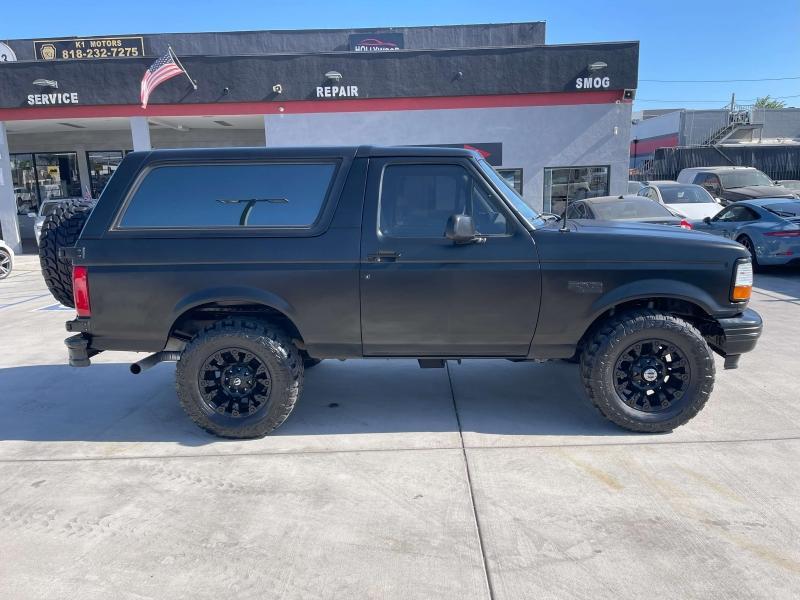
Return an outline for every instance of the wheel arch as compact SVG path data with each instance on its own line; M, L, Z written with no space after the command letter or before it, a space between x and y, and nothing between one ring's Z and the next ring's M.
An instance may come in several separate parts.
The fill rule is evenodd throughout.
M184 341L198 331L207 323L231 316L241 317L246 316L267 320L280 326L293 339L302 345L304 339L301 329L297 323L296 314L291 304L284 299L272 293L254 287L227 287L211 288L196 292L184 298L176 304L172 312L170 326L165 346L169 349L177 343Z
M576 347L579 353L585 341L604 320L623 311L641 308L651 308L681 317L696 325L712 321L715 303L711 296L696 286L685 282L661 280L651 280L617 288L593 303L591 316ZM664 293L663 289L671 289Z

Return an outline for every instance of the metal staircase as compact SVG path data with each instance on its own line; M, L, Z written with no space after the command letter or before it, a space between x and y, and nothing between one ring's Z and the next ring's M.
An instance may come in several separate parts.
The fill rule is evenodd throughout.
M729 112L728 117L728 121L725 125L714 131L699 145L704 146L716 146L731 138L733 134L746 129L753 130L762 128L764 124L756 124L752 122L752 113L753 106L749 105L735 105Z

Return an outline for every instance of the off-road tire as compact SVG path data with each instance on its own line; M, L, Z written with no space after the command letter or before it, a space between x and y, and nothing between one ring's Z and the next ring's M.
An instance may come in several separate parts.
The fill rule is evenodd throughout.
M65 201L53 213L47 216L43 224L40 238L39 249L40 265L46 285L56 300L65 306L74 307L72 283L72 263L70 259L58 257L59 249L74 246L91 212L91 208L87 203L80 201Z
M279 328L267 322L248 319L226 319L212 324L199 333L187 344L177 364L176 375L177 396L184 410L195 423L206 431L219 437L245 439L262 437L276 429L287 419L300 395L303 381L303 363L300 353L289 337ZM234 417L217 413L204 401L200 392L199 375L205 361L216 352L229 347L241 348L254 354L266 367L271 380L271 389L266 405L254 414L240 417Z
M587 343L581 356L580 370L582 381L590 400L603 416L621 427L632 431L649 433L666 432L686 423L699 413L705 405L713 389L715 370L712 352L698 330L685 320L672 315L653 310L643 309L625 312L610 318L599 326ZM615 388L615 365L622 354L634 343L653 338L663 340L677 347L684 355L689 364L690 374L689 381L683 396L671 407L663 412L647 412L633 408L624 402Z

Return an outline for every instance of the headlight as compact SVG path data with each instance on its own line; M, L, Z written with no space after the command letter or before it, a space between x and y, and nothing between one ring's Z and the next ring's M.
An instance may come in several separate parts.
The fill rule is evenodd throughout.
M753 281L753 273L751 259L740 259L735 266L733 285L730 297L733 302L741 302L749 300L751 296Z

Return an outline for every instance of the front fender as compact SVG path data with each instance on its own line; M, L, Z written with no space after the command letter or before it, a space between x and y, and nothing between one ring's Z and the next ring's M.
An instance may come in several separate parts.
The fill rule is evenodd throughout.
M591 308L591 319L587 327L599 316L613 307L625 302L653 297L683 300L698 306L707 314L712 315L726 309L718 305L710 294L701 288L688 282L670 279L657 278L659 279L647 279L629 282L613 289L593 302Z

